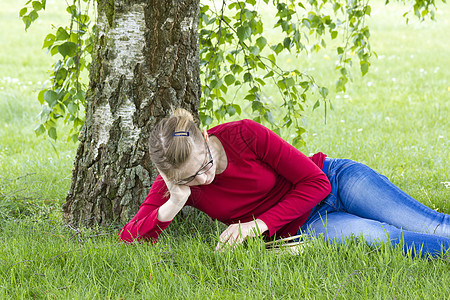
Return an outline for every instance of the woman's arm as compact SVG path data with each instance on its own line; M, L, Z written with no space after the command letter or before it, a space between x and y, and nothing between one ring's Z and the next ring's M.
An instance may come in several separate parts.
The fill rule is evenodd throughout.
M160 174L164 181L170 193L170 199L166 202L159 208L157 217L159 221L165 222L173 220L173 219L184 206L188 199L191 193L190 187L186 186L180 185L175 184L168 180L164 174L161 171Z
M268 230L267 225L261 219L257 219L249 222L233 224L228 227L220 236L220 240L216 247L216 250L220 250L224 249L224 247L228 246L232 247L237 244L241 243L249 236L257 236L263 233Z
M177 193L171 193L170 198L165 196L168 188L160 174L154 181L147 197L140 207L137 213L128 224L123 227L119 234L121 239L126 242L132 242L135 240L150 240L155 243L160 233L169 226L174 217L182 208L190 195L190 190L188 186L189 194L184 193L185 197L177 197Z
M157 218L159 221L164 222L172 221L173 219L184 206L184 205L185 204L175 200L171 197L168 201L161 206L158 211Z
M250 150L253 151L258 159L267 164L278 174L282 176L287 180L292 183L293 187L277 204L262 214L254 217L261 220L267 225L270 236L289 223L308 213L313 207L327 196L331 191L331 185L327 177L317 165L297 149L282 139L272 131L258 123L251 120L245 120L241 130L242 138L246 143Z

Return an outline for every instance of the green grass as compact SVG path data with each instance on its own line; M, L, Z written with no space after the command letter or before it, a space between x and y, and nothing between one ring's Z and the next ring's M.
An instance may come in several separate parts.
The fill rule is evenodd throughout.
M383 245L375 250L354 239L344 246L326 245L322 240L312 240L299 256L277 255L264 251L260 239L251 240L231 252L215 253L214 248L223 226L210 221L203 215L191 214L184 220L178 219L165 231L156 245L125 245L118 243L115 229L74 229L61 222L61 208L70 184L71 171L76 145L64 142L64 127L60 131L61 139L52 143L48 139L36 138L33 131L40 108L35 96L44 81L52 61L41 48L42 40L52 23L57 26L66 20L58 12L63 10L64 2L53 3L26 34L17 15L22 3L0 0L0 38L2 42L0 57L0 299L39 298L152 299L157 298L242 299L335 299L450 299L449 259L428 260L405 257L400 250ZM449 6L438 5L437 22L420 23L413 18L407 26L401 16L405 10L400 4L386 6L378 2L373 4L371 27L371 43L379 58L373 60L370 72L361 78L356 67L346 93L337 94L329 90L334 109L329 111L324 125L323 105L313 113L309 107L303 121L307 125L306 146L300 150L307 154L321 151L332 157L351 158L365 163L389 177L392 181L418 200L438 211L450 213L449 190L441 182L449 182L450 57L446 54L450 45L445 38L450 31ZM305 67L323 85L333 86L336 76L331 70L334 63L334 52L330 50L311 57L283 57L283 63ZM286 131L283 136L289 140L290 132ZM271 95L277 101L275 89Z

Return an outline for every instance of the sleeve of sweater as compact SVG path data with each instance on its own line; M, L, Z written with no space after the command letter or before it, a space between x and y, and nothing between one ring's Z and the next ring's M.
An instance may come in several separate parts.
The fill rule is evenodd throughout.
M292 183L292 189L270 209L257 217L266 223L269 229L269 236L271 236L278 230L292 221L309 212L313 207L327 196L331 191L331 185L327 177L317 165L301 152L278 136L272 131L257 122L250 120L245 120L244 125L241 130L242 137L250 149L256 156L256 158L269 165L278 174L282 176L287 180Z
M160 222L157 218L159 207L163 205L170 197L165 195L167 188L164 181L160 175L158 175L153 184L148 195L136 214L129 223L124 226L119 233L121 239L125 242L132 242L135 240L149 240L152 242L156 242L160 233L170 225L171 221L165 222Z

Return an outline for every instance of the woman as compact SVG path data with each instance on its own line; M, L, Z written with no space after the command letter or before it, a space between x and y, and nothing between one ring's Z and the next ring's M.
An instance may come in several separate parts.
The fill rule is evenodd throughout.
M243 241L247 236L262 235L285 237L302 233L325 236L327 240L343 242L352 235L363 236L369 244L391 240L392 245L399 244L402 235L406 249L413 249L413 254L421 251L422 255L438 255L450 248L450 215L439 213L423 205L406 194L382 176L365 165L346 159L329 159L322 153L307 157L267 128L251 120L244 120L222 124L202 133L194 123L192 115L184 109L177 109L171 117L162 120L154 129L150 138L150 156L160 173L153 184L149 194L136 215L120 232L121 239L128 242L144 239L156 241L159 235L185 205L193 206L229 226L221 235L218 250L224 245L234 245Z

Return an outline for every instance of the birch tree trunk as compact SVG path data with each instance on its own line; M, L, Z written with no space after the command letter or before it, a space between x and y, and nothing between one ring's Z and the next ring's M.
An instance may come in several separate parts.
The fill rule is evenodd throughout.
M108 225L116 222L129 220L137 211L138 207L144 200L157 173L148 155L148 139L150 131L160 119L167 116L171 106L185 108L197 116L201 89L199 76L198 29L199 0L98 0L98 15L95 56L91 66L90 85L87 96L86 121L79 138L80 142L73 167L71 187L63 207L64 217L67 222L90 226L94 224Z

